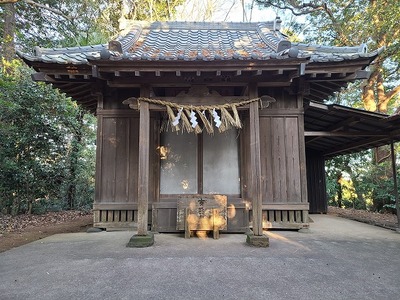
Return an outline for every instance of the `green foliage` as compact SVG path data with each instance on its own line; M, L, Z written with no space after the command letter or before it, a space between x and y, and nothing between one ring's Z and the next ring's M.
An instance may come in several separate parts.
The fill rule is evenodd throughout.
M102 0L97 1L89 0L62 0L58 1L50 0L39 1L18 1L15 5L16 14L15 39L20 50L27 51L31 50L34 46L47 47L67 47L106 43L110 40L118 35L120 30L119 25L122 18L133 20L152 20L162 21L172 19L175 11L175 6L183 3L183 0L172 0L168 1L160 0L127 1L115 0L108 1ZM0 5L0 35L3 36L5 7Z
M400 7L397 1L383 0L373 1L367 0L345 1L334 0L324 1L309 1L255 0L260 4L268 7L272 7L282 12L290 12L292 16L302 16L297 18L297 25L291 24L291 36L298 37L302 36L305 43L315 43L336 46L357 46L363 44L368 46L369 51L385 48L370 69L371 73L369 78L363 83L364 91L362 95L365 109L373 111L392 112L400 106L400 80L400 32L398 28L398 21L400 17Z
M380 164L373 164L371 171L371 178L369 184L368 182L371 192L371 196L373 199L373 205L372 209L376 211L388 211L395 212L395 199L393 181L393 177L391 165L390 161L386 161ZM390 209L393 208L393 210Z
M326 162L326 171L327 191L329 203L332 205L342 207L365 208L368 206L368 199L366 199L365 192L366 192L363 188L363 182L367 173L366 163L371 155L369 151L349 155L345 155L337 157Z
M15 18L16 22L15 27L15 39L19 49L25 51L31 50L34 46L47 47L81 46L91 44L105 43L118 33L118 19L117 15L120 11L111 11L106 9L109 5L109 1L73 0L65 0L59 1L45 0L38 2L32 2L18 1L15 5ZM0 6L0 33L2 36L2 29L5 25L3 16L5 12L5 7Z
M16 214L23 212L40 212L54 206L73 208L80 206L85 206L93 200L94 145L95 131L94 121L91 116L83 116L81 124L78 117L84 114L77 105L49 85L33 82L30 78L30 70L24 67L16 66L12 75L0 74L0 211ZM67 187L73 183L81 193L76 199L73 206L67 204ZM69 150L75 142L79 144L73 151ZM80 157L74 162L72 156ZM70 172L74 168L76 172Z
M395 197L391 161L385 161L379 164L374 163L373 156L373 150L363 152L349 155L340 156L326 162L326 174L328 201L330 205L342 207L352 207L358 209L366 209L379 212L384 211L388 211L395 212ZM397 178L400 174L398 170Z

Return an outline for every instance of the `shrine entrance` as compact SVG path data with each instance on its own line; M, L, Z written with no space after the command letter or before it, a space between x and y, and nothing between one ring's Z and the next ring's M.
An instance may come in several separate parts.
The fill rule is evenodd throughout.
M167 198L172 195L189 194L223 194L237 197L241 197L240 176L240 167L239 155L240 133L235 128L221 133L217 131L212 135L205 133L196 135L188 133L164 132L160 133L160 144L159 148L160 164L160 198Z
M177 204L183 196L194 197L201 195L207 196L222 195L227 199L225 207L230 211L230 217L224 229L232 232L244 232L248 229L250 216L251 202L246 195L246 189L245 180L246 174L244 165L246 164L245 154L249 144L246 132L249 128L245 123L249 121L248 104L253 103L262 106L261 98L250 99L246 97L237 95L229 96L222 96L214 90L210 90L205 86L191 86L188 90L166 97L156 95L151 98L130 98L123 102L136 111L142 102L149 103L149 108L152 116L150 130L152 148L156 150L150 158L153 166L153 188L150 192L151 214L149 221L149 227L152 231L163 232L174 232L181 230L177 221Z

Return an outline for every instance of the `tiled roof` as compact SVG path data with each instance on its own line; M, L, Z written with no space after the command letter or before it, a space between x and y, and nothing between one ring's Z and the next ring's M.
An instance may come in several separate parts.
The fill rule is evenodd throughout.
M262 23L218 23L162 22L150 23L137 21L133 23L125 36L107 45L49 49L36 47L34 55L17 53L28 61L39 61L47 63L72 64L87 64L89 60L108 59L112 60L157 61L169 60L180 61L210 61L233 60L259 60L297 58L306 58L313 62L331 62L356 59L362 57L374 57L377 53L367 53L364 45L353 47L330 47L298 43L292 43L280 32L276 22Z
M260 59L258 60L268 59L275 56L282 51L290 48L290 42L285 39L278 31L272 31L263 23L258 24L232 23L187 23L176 22L172 23L161 23L143 24L140 26L135 26L131 32L138 38L134 40L125 38L120 42L122 43L125 57L134 60L182 60L186 61L201 60Z

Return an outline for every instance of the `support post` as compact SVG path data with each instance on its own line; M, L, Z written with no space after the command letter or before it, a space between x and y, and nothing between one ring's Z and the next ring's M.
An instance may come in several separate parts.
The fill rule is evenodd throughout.
M149 187L149 155L150 151L149 147L150 131L150 120L149 103L143 101L140 104L140 111L139 134L139 149L138 172L138 235L147 235L148 219L148 209Z
M252 181L252 194L253 226L253 231L255 235L262 235L262 208L261 185L260 181L261 177L260 147L259 126L259 121L258 102L254 102L250 104L249 118L250 116L250 153L251 159Z
M250 183L251 185L251 189L253 220L253 233L247 235L246 242L251 245L261 247L269 247L269 240L267 236L263 235L262 218L262 214L261 173L261 160L260 139L259 116L259 102L254 102L250 104L249 113L249 130L250 138L249 136L250 146L249 144L250 152L250 168L252 172ZM256 83L249 84L249 97L252 98L258 97L257 87Z
M400 207L398 189L396 165L396 158L394 150L394 144L392 140L391 145L391 160L392 164L393 180L394 191L395 199L395 203L397 215L397 220L398 224L397 229L398 233L400 230Z
M154 244L154 237L153 233L149 233L147 228L148 226L148 214L149 192L149 166L150 144L150 116L149 103L144 101L140 103L139 113L140 111L139 132L139 143L138 176L138 233L132 237L126 247L147 247Z

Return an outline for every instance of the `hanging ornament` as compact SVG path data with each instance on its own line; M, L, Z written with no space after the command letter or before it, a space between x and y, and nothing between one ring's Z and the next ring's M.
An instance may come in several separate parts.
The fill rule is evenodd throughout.
M220 119L220 117L215 109L215 107L212 111L213 118L214 118L215 125L218 129L220 127L222 123Z
M177 126L178 125L181 118L181 115L183 108L180 108L178 111L177 115L172 123L173 126Z
M184 130L186 130L188 133L193 131L193 129L190 122L188 118L189 115L187 109L183 109L185 110L182 110L181 115L182 126Z
M238 113L236 104L233 104L231 107L233 112L235 123L235 125L233 125L237 128L242 128L242 126L240 118Z
M196 120L196 126L191 127L193 126L192 125L189 120L189 119L187 121L188 124L187 125L190 129L192 131L194 130L195 133L198 134L202 132L202 130ZM190 118L191 118L192 110L190 112L189 110L185 108L183 112L184 112L184 115L187 115L188 118ZM197 118L196 119L197 121Z
M192 125L192 128L195 128L198 124L196 114L193 110L190 113L190 121Z
M124 101L124 104L129 104L131 108L132 101L137 100L139 108L140 101L144 101L158 105L162 105L166 107L168 121L162 124L161 130L167 130L166 126L170 125L173 131L192 132L199 133L204 129L210 134L214 134L214 129L213 125L218 128L219 132L223 132L231 127L242 128L242 124L240 118L237 108L257 101L263 102L261 98L257 98L244 100L234 103L230 103L211 105L184 105L163 100L140 97L141 98L130 98ZM273 102L277 101L273 98L268 96L264 96L262 98L267 98L267 103ZM174 109L178 113L175 115Z
M206 111L205 110L201 111L200 110L196 110L197 114L200 118L203 124L205 129L206 129L207 133L212 134L214 133L214 130L212 125L212 121L210 122L207 117L206 115Z

